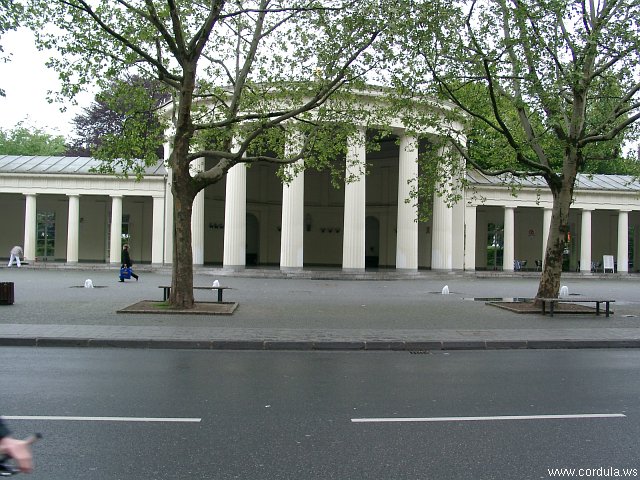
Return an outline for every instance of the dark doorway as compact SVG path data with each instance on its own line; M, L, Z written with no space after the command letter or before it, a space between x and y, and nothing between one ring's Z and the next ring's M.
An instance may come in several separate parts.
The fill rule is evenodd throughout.
M247 213L246 220L246 266L257 266L259 262L259 223L257 217L251 213Z
M380 232L380 225L379 220L375 217L367 216L365 220L365 268L378 268L379 264Z

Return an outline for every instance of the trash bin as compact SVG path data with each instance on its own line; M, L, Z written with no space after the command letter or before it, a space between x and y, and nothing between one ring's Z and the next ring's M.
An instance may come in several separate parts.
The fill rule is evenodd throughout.
M14 304L14 282L0 282L0 305L10 305Z

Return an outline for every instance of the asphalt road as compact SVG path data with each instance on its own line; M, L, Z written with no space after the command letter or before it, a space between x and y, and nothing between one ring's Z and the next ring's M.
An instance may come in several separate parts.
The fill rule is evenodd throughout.
M29 479L385 479L529 479L552 478L550 468L572 468L586 477L619 469L640 469L638 442L640 431L640 350L612 350L459 351L418 354L395 352L244 352L153 350L3 348L0 352L0 376L3 382L2 411L17 436L41 430L45 439L35 447L37 471Z

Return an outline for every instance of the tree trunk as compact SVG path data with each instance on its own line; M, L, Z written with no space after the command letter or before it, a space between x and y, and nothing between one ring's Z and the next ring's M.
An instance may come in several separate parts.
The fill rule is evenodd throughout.
M174 232L171 295L169 301L171 306L177 308L193 308L194 304L193 285L193 261L191 227L193 197L181 189L175 189L176 181L172 186L174 198Z
M551 186L553 197L552 215L544 261L544 265L537 293L535 298L542 298L557 297L560 289L560 283L562 271L563 255L569 229L569 215L570 207L572 200L574 179L563 179L561 185L558 187Z
M193 285L193 261L191 227L192 207L197 191L192 179L189 164L187 160L194 131L191 119L192 94L195 88L195 65L186 64L184 71L184 78L178 101L173 148L169 161L172 171L171 187L173 195L174 228L173 233L173 254L171 292L169 303L173 308L193 308L194 304Z

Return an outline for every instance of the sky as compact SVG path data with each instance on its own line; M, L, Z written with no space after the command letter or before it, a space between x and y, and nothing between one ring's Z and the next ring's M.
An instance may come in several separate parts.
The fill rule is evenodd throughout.
M66 102L67 112L60 113L61 104L57 103L50 104L47 100L47 90L57 91L61 86L56 73L46 67L45 63L50 56L47 52L39 52L34 45L33 36L29 30L23 28L16 31L6 32L0 39L6 54L12 53L9 63L0 63L0 87L5 90L6 97L0 97L0 129L6 130L14 128L17 123L21 121L30 126L41 129L50 134L72 138L73 129L71 122L74 116L82 112L82 107L88 107L93 99L89 93L81 96L78 107Z

